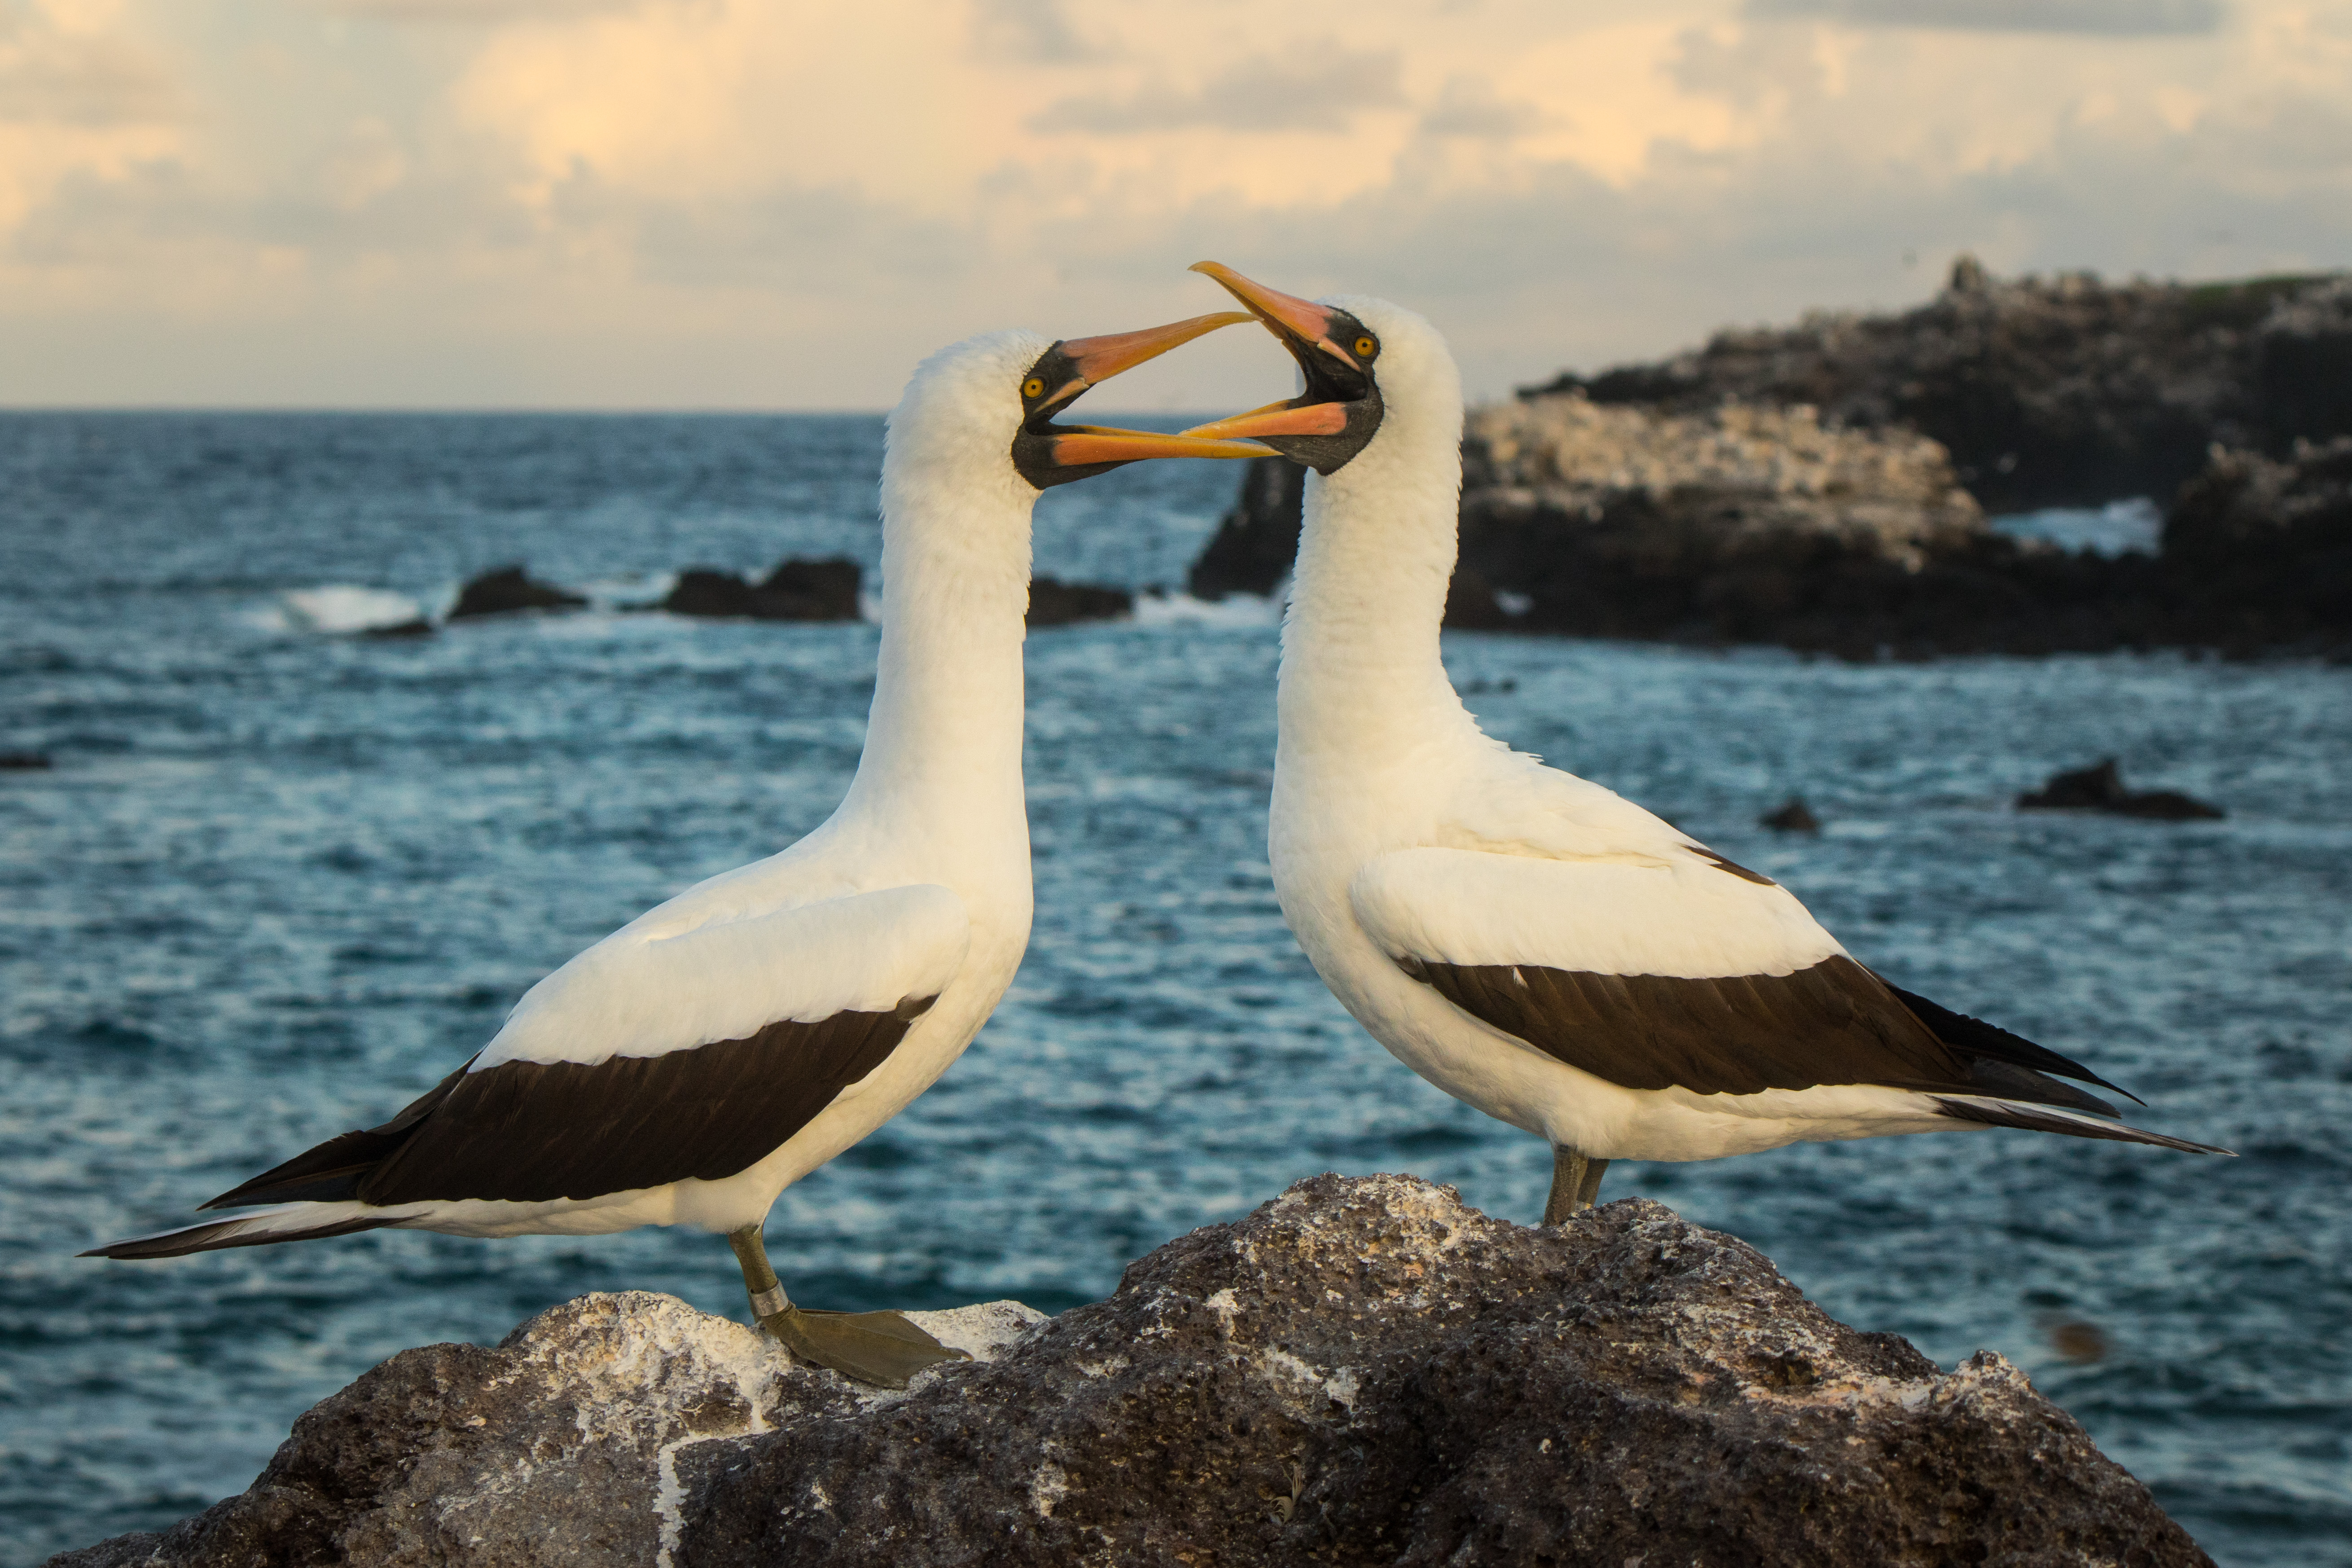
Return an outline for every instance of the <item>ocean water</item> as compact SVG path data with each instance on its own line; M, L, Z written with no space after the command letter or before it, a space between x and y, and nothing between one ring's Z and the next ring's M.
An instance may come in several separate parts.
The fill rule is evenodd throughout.
M440 1340L493 1341L544 1306L593 1289L654 1288L740 1314L740 1284L721 1240L683 1232L491 1243L392 1232L144 1266L74 1258L84 1246L183 1219L195 1203L327 1134L381 1120L472 1052L525 986L587 942L688 882L783 846L830 812L855 765L874 668L873 626L704 624L628 611L682 566L764 568L789 552L877 556L877 419L0 415L0 752L42 751L56 765L0 781L0 1562L177 1520L247 1484L299 1412L399 1348ZM2238 1149L2235 1161L2005 1131L1800 1147L1720 1163L1612 1166L1602 1196L1643 1193L1755 1243L1837 1317L1906 1335L1946 1365L1989 1346L2017 1361L2226 1564L2352 1563L2352 670L2140 656L1856 666L1788 656L1460 635L1446 658L1489 731L1622 791L1796 889L1858 955L1904 984L2084 1058L2148 1100L2147 1124ZM1276 629L1266 606L1160 599L1132 622L1039 631L1030 641L1029 771L1039 915L1013 991L969 1055L911 1110L778 1203L769 1246L798 1298L845 1309L1016 1297L1050 1311L1106 1294L1128 1260L1192 1226L1234 1216L1314 1172L1413 1171L1523 1221L1541 1211L1547 1152L1428 1088L1367 1038L1327 995L1283 928L1263 858ZM1050 493L1038 512L1040 571L1138 585L1178 582L1234 482L1223 466L1153 464ZM411 640L341 634L444 603L467 574L510 561L596 593L596 610L471 623ZM2226 821L2165 824L2012 811L2017 791L2110 753L2132 780L2221 802ZM1824 821L1819 837L1775 837L1756 817L1797 793Z

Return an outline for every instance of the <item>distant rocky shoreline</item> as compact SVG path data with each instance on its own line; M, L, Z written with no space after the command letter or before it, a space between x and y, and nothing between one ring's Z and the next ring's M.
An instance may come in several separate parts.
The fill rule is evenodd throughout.
M1703 349L1660 363L1559 379L1467 419L1460 557L1449 626L1699 643L1769 643L1857 658L2201 647L2233 654L2352 654L2352 277L2106 285L2084 276L1996 281L1965 258L1937 300L1900 316L1815 315L1793 329L1720 333ZM1190 576L1195 595L1273 592L1295 554L1303 469L1261 459ZM2098 502L2140 493L2170 500L2158 553L2105 556L2011 537L1989 526L1985 510Z
M862 567L848 557L793 558L783 559L765 578L754 582L738 573L701 565L680 571L661 600L622 605L623 609L661 612L691 618L790 622L846 622L863 619ZM590 606L587 595L530 577L522 564L494 568L466 581L440 624L530 613L564 613ZM1042 574L1033 579L1026 622L1032 628L1118 618L1133 614L1136 595L1120 586L1064 582ZM420 615L352 628L363 637L400 638L429 636L440 628L429 616Z
M2112 1562L2163 1568L2211 1563L2147 1491L2000 1356L1982 1352L1948 1374L1895 1334L1858 1332L1826 1317L1754 1249L1638 1197L1591 1209L1561 1227L1521 1227L1465 1207L1453 1190L1405 1176L1308 1179L1239 1221L1191 1232L1130 1266L1112 1297L1048 1319L1010 1301L920 1316L928 1329L975 1358L924 1372L904 1394L861 1389L793 1360L756 1331L651 1293L591 1296L543 1312L495 1348L442 1344L403 1352L310 1410L250 1489L163 1532L124 1536L52 1559L50 1568L169 1568L235 1562L630 1565L1190 1563Z

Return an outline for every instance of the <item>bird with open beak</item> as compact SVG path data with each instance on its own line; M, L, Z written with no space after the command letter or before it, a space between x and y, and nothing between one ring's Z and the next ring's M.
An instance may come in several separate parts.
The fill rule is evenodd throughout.
M2208 1146L2126 1124L2115 1105L2064 1079L2112 1088L2079 1061L1891 984L1855 961L1789 890L1603 787L1515 752L1483 733L1446 677L1439 634L1457 549L1463 409L1459 373L1441 333L1413 311L1366 295L1308 301L1201 263L1283 343L1305 378L1300 395L1192 430L1198 437L1253 438L1310 468L1280 659L1268 857L1285 918L1337 998L1393 1054L1445 1092L1551 1143L1555 1175L1545 1223L1561 1223L1593 1202L1610 1160L1703 1160L1811 1141L2009 1128L2211 1153Z
M883 592L875 694L858 770L835 814L782 851L690 888L576 955L524 993L493 1038L437 1085L380 1125L331 1138L203 1205L242 1213L96 1248L102 1257L135 1260L396 1227L480 1237L613 1233L649 1225L692 1226L730 1238L758 1321L795 1355L865 1382L898 1387L926 1365L958 1355L899 1313L805 1310L788 1299L763 1250L762 1222L781 1192L890 1121L957 1060L1003 994L1026 947L1034 904L1022 765L1024 637L1034 507L1042 490L1144 458L1266 456L1257 444L1055 422L1088 388L1244 315L1225 311L1137 331L1058 342L1025 331L989 332L940 351L919 367L888 422L881 481Z

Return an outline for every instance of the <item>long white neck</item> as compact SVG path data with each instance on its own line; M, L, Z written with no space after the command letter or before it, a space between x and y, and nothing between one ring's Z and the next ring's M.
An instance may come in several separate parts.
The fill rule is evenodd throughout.
M1458 400L1417 420L1397 420L1352 461L1328 478L1307 477L1302 533L1283 635L1278 695L1278 773L1378 774L1414 769L1433 746L1451 744L1471 722L1446 677L1440 653L1440 628L1457 551L1460 406Z
M840 816L857 816L950 870L966 865L983 874L1004 874L1015 866L1025 888L1029 846L1022 774L1024 713L1023 646L1028 590L1030 513L1037 493L1021 483L947 484L936 474L885 470L882 629L876 688L863 755Z

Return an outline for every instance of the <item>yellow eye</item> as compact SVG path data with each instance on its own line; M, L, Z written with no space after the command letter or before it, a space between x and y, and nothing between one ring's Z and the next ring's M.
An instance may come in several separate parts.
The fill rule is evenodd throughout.
M1359 358L1369 359L1376 351L1377 345L1371 336L1366 335L1358 337L1354 344L1354 353Z
M1045 384L1041 378L1032 377L1024 383L1022 389L1023 395L1025 398L1034 398L1042 395L1045 390Z

